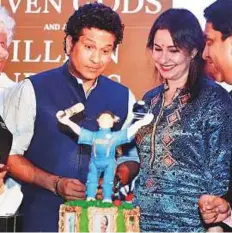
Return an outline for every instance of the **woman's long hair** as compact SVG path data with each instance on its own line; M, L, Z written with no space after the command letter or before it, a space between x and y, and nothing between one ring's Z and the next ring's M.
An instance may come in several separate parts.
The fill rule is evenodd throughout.
M199 83L200 79L204 73L204 61L202 57L203 50L205 45L203 32L199 23L196 17L189 11L185 9L169 9L161 14L154 23L151 29L148 37L147 46L148 49L153 50L154 44L154 38L157 30L162 29L167 29L171 35L174 45L180 49L186 51L190 56L193 50L196 49L198 54L191 60L189 71L188 79L186 84L186 88L188 88L191 96L190 100L193 100L197 95L199 91Z

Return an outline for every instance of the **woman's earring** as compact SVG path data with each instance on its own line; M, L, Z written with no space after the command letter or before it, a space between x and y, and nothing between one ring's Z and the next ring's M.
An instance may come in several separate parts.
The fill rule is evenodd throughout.
M197 51L193 50L195 51L192 51L191 58L193 60L197 54Z

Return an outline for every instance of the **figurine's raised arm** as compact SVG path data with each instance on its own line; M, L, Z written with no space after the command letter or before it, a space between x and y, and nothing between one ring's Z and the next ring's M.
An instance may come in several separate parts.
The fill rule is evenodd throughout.
M78 103L73 106L63 111L63 110L58 111L56 115L57 118L59 122L70 127L73 131L74 132L78 135L80 134L80 128L77 124L70 120L70 116L71 117L76 114L83 111L84 109L84 105L82 103Z
M145 114L144 118L141 118L143 119L137 121L128 128L127 132L128 138L130 138L135 135L140 128L151 123L154 117L155 116L151 113L146 113L148 114Z

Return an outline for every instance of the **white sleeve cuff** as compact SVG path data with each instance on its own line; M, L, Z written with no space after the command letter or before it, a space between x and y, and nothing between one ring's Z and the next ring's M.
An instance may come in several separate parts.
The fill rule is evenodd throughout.
M226 218L223 222L224 223L230 227L232 227L232 217L230 214L230 216Z

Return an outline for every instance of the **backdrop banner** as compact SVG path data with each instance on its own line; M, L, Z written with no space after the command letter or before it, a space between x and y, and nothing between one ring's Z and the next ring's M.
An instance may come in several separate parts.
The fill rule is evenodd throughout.
M1 5L5 7L16 21L16 28L13 42L11 44L9 61L5 69L5 71L12 80L19 81L32 74L56 67L62 64L67 58L64 53L63 48L64 28L69 16L83 4L95 1L81 0L0 0ZM117 49L115 53L112 57L112 62L104 74L111 78L131 88L138 99L141 98L144 92L152 88L156 83L153 73L153 65L151 59L151 55L146 49L146 42L150 28L158 15L172 6L172 0L98 0L98 2L106 4L119 13L125 26L125 31L123 43Z

